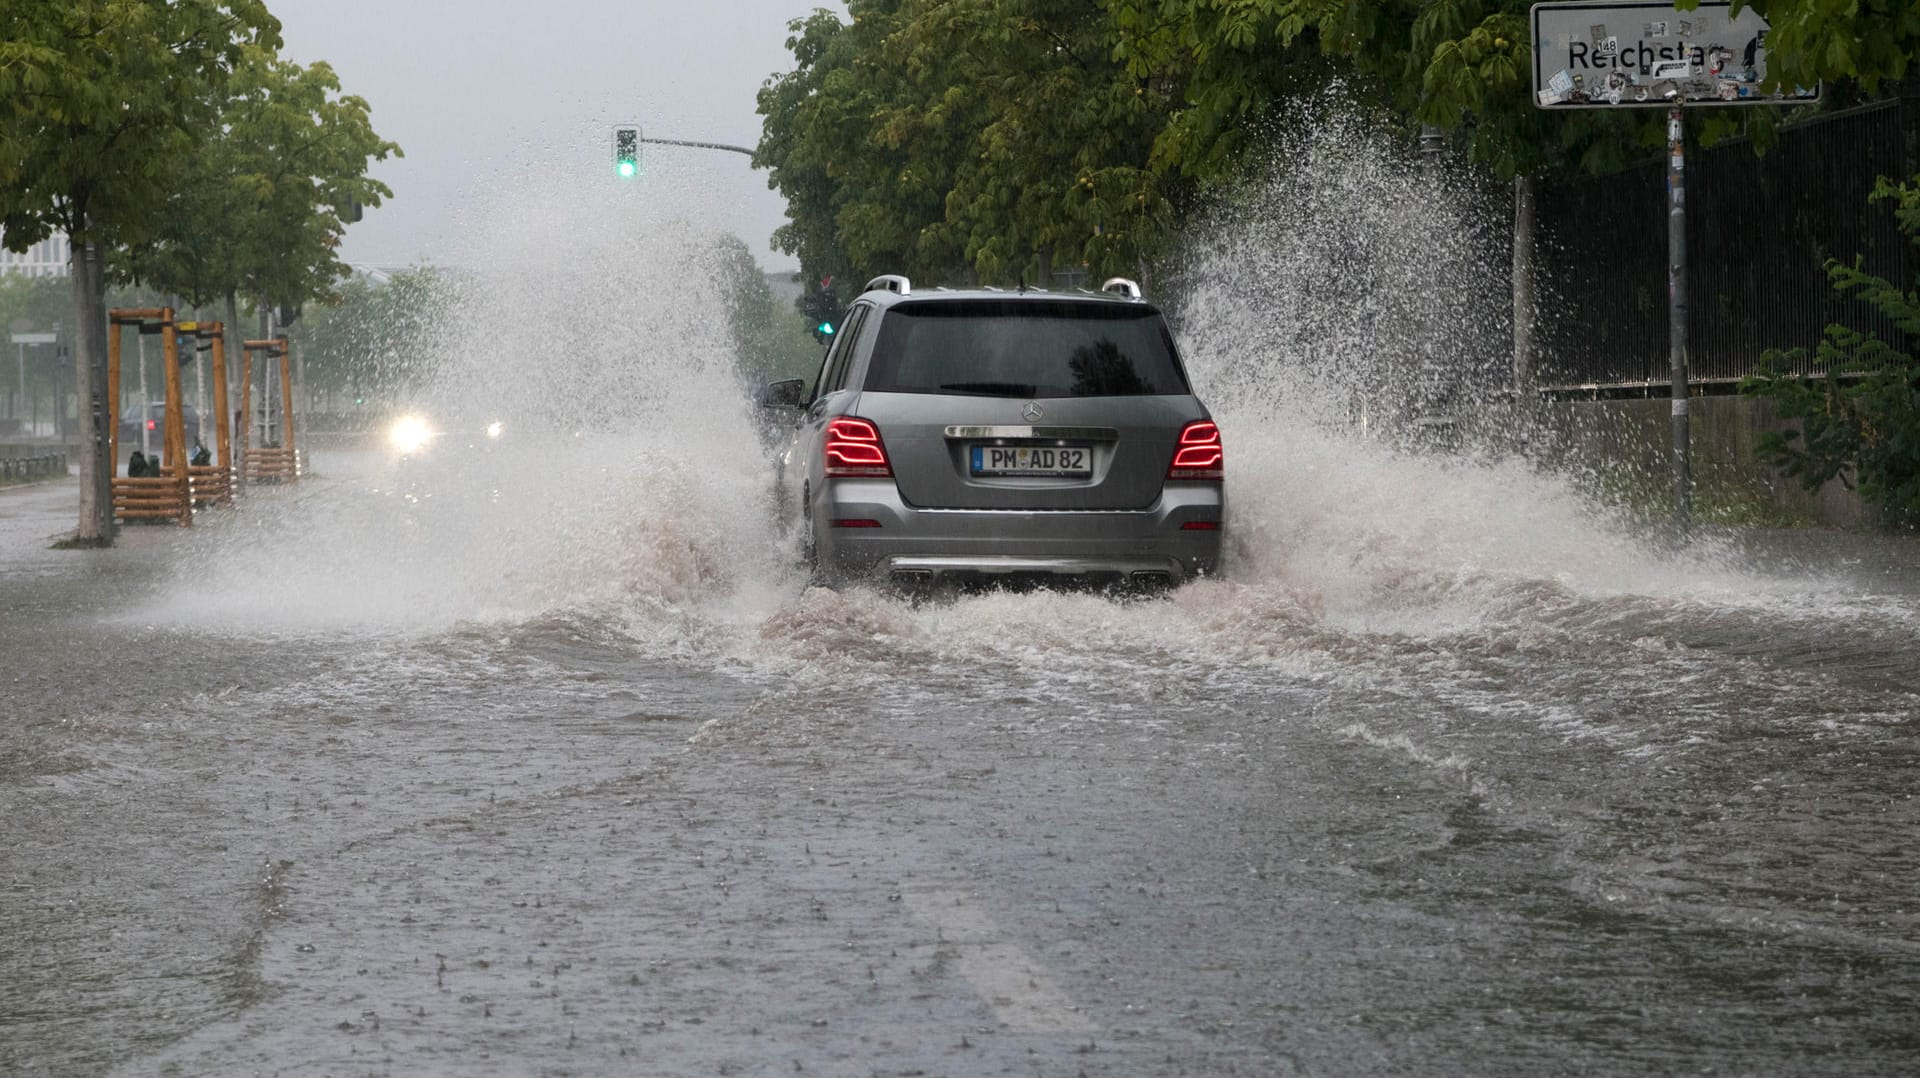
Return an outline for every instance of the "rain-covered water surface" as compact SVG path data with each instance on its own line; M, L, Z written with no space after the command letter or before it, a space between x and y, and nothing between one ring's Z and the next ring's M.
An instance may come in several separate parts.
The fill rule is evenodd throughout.
M0 579L9 683L0 757L0 1072L28 1074L1389 1073L1910 1073L1920 1062L1920 856L1913 851L1920 573L1905 538L1725 531L1675 545L1516 456L1418 450L1392 428L1432 398L1401 390L1445 362L1472 392L1484 372L1460 355L1497 285L1472 250L1470 201L1410 200L1406 170L1356 136L1295 147L1301 177L1252 194L1182 273L1181 342L1228 441L1232 544L1226 572L1157 601L998 592L914 605L881 592L809 590L768 510L770 472L734 371L711 233L688 204L539 175L502 194L428 341L406 342L430 376L416 405L461 424L503 419L510 435L484 453L458 438L404 466L376 447L314 450L317 476L176 533L142 529L99 558L45 552L25 536ZM0 507L49 506L52 492L13 492Z

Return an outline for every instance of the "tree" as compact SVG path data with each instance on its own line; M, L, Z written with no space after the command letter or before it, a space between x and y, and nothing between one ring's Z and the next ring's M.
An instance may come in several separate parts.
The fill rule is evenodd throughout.
M393 272L384 282L353 276L331 292L325 301L308 310L289 333L303 354L309 386L314 389L352 392L355 396L391 400L416 392L429 374L422 357L432 355L433 342L441 333L447 282L444 272L427 265Z
M926 213L893 214L860 206L861 200L897 193L892 177L905 176L903 183L937 184L938 178L920 172L918 181L905 153L873 141L874 117L897 82L881 62L885 39L900 24L895 0L853 0L850 26L824 9L791 23L787 46L797 60L795 70L769 79L758 94L758 111L765 119L753 164L769 170L768 184L788 200L788 222L772 235L775 248L800 257L803 273L811 277L856 277L860 263L902 265L914 248L909 221L924 219ZM922 164L939 163L939 156L927 154Z
M1736 7L1752 7L1765 17L1770 27L1767 39L1769 81L1776 85L1811 86L1821 81L1854 80L1870 93L1878 91L1886 81L1902 79L1920 49L1920 8L1908 0L1736 0Z
M899 272L921 278L1045 282L1058 270L1133 273L1156 249L1168 224L1166 192L1150 161L1154 140L1176 100L1156 78L1135 76L1114 53L1114 29L1103 8L1080 0L853 0L850 25L823 11L792 24L796 70L769 80L759 96L764 129L756 160L788 200L790 223L775 234L776 247L799 256L805 276L861 279L873 272Z
M1204 188L1237 180L1245 153L1257 145L1289 104L1316 96L1336 79L1351 80L1350 91L1364 99L1381 102L1394 96L1385 74L1402 47L1413 12L1406 0L1370 4L1329 0L1104 0L1115 30L1115 50L1131 75L1173 99L1166 123L1155 139L1153 162L1156 169L1185 175Z
M76 387L81 400L96 399L105 382L104 253L114 245L142 242L162 217L168 197L180 191L182 164L215 120L227 77L250 47L277 49L279 25L259 0L64 0L60 3L10 4L0 9L0 226L10 247L19 251L59 230L72 239ZM111 541L111 464L104 451L109 417L82 410L79 543L99 544Z
M912 135L918 125L957 147L941 219L929 228L983 280L1048 284L1058 271L1136 275L1164 239L1168 202L1161 176L1150 167L1155 138L1167 121L1172 101L1151 75L1138 75L1114 55L1115 27L1105 8L1080 0L949 0L914 5L894 47L903 55L919 104L887 117Z
M245 295L267 306L296 307L326 297L349 272L336 253L351 205L378 206L392 191L366 174L371 162L401 155L398 146L374 133L365 99L341 94L337 78L325 62L302 67L255 47L231 76L215 134L199 143L190 163L187 181L149 241L133 246L118 266L121 276L183 295L197 306L225 299L230 338L239 336L237 295Z
M718 239L719 277L739 374L750 388L776 378L812 374L822 355L809 333L807 324L791 306L777 299L746 243L734 235L723 235Z
M1874 333L1836 324L1830 325L1811 363L1804 348L1766 352L1759 372L1742 382L1742 393L1772 402L1782 418L1799 421L1800 429L1764 434L1757 447L1760 456L1813 490L1836 478L1900 520L1920 522L1920 359L1889 344ZM1863 270L1858 260L1852 265L1831 261L1827 269L1835 291L1861 300L1885 318L1908 342L1920 340L1920 286L1910 290ZM1872 197L1896 200L1896 217L1912 241L1920 246L1920 175L1898 187L1883 180Z

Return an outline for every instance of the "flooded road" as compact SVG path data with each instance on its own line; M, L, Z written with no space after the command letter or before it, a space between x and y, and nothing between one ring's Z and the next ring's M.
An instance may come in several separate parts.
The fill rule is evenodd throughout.
M139 528L101 555L45 550L71 505L71 485L0 492L0 653L6 656L0 767L0 1074L1904 1074L1920 1065L1920 856L1914 851L1920 577L1909 541L1811 532L1712 536L1684 555L1641 546L1537 493L1523 529L1507 530L1477 486L1516 475L1407 460L1395 517L1368 516L1365 476L1300 477L1356 464L1243 435L1240 460L1292 459L1239 489L1234 570L1155 603L996 593L916 606L880 594L808 590L783 558L730 559L735 541L648 526L543 528L547 557L529 560L496 507L578 494L508 468L412 501L368 460L320 457L323 477L181 531ZM466 529L516 553L503 560L458 537Z
M46 549L73 517L72 484L0 491L0 1075L94 1075L1906 1075L1920 1070L1920 759L1920 564L1912 539L1809 532L1709 532L1678 546L1518 456L1402 452L1378 419L1407 402L1355 395L1417 384L1404 364L1499 320L1446 290L1496 278L1446 261L1462 229L1394 217L1444 201L1379 187L1354 138L1325 155L1331 201L1278 191L1277 208L1222 234L1223 259L1180 323L1188 369L1224 433L1230 496L1225 573L1147 603L1053 593L974 595L916 605L874 592L809 590L767 508L770 484L723 319L682 297L726 295L708 232L672 223L675 206L531 173L483 220L450 288L428 341L372 342L378 358L427 364L451 413L510 406L502 447L402 464L378 452L314 454L317 476L178 529L132 528L106 553Z

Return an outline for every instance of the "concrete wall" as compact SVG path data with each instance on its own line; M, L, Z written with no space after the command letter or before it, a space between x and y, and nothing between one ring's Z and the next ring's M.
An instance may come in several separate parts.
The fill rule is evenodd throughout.
M1696 505L1705 517L1721 511L1736 516L1764 515L1759 511L1770 505L1788 516L1829 526L1864 527L1879 523L1879 512L1835 480L1816 492L1807 492L1797 479L1782 476L1756 459L1753 449L1761 432L1787 430L1793 425L1778 418L1769 403L1735 396L1694 397L1690 402L1690 441ZM1564 401L1547 404L1547 422L1570 455L1600 470L1618 469L1623 480L1656 491L1670 488L1671 400Z

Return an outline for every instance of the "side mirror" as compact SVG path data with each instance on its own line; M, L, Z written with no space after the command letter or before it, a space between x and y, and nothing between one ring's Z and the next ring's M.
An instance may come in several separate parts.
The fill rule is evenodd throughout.
M766 409L800 409L804 402L806 384L804 380L796 378L771 382L761 388L756 395L759 407Z

